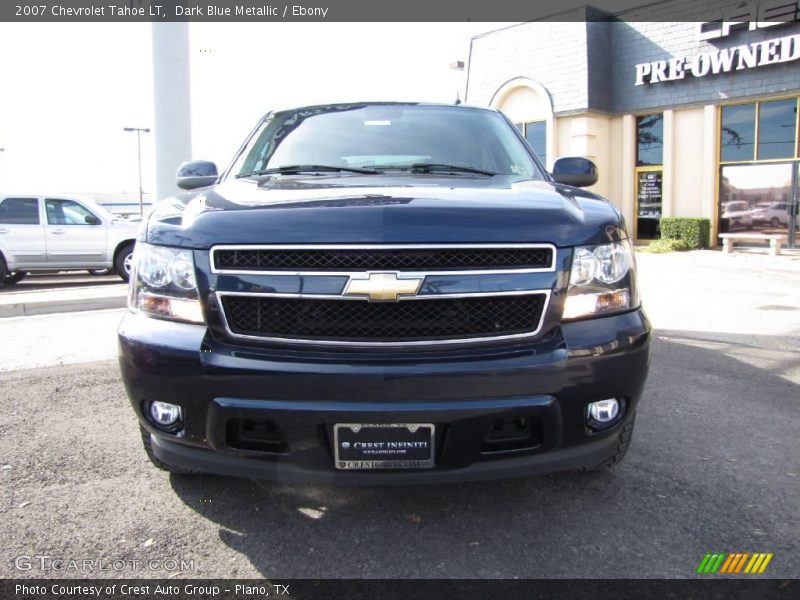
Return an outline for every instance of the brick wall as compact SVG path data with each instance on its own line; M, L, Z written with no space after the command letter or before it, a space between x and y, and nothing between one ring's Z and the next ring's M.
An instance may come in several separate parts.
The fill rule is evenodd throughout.
M633 22L629 23L609 23L613 29L611 50L613 97L613 112L628 113L663 107L717 102L735 99L740 99L800 90L800 61L782 64L764 66L746 70L695 77L689 74L682 80L635 86L635 64L668 59L674 56L693 56L698 54L793 34L800 33L800 24L773 27L759 31L742 31L710 42L697 40L696 23Z
M540 83L550 92L555 113L585 109L588 105L587 24L582 21L548 23L539 22L523 24L474 38L472 42L467 93L467 101L473 104L489 105L493 95L505 82L517 77L527 77Z
M720 39L705 41L698 40L696 23L686 22L608 21L569 21L577 15L564 13L563 21L526 23L476 37L472 40L467 97L469 103L488 104L493 95L502 84L515 77L528 77L543 85L551 94L555 115L589 109L616 114L627 114L665 107L713 103L800 91L800 60L792 62L697 78L688 73L683 80L635 86L635 64L698 54L793 34L800 33L800 24L796 23L755 31L740 31ZM714 0L704 3L693 1L684 2L683 14L689 19L696 12L699 21L713 14L714 6L729 4L726 0ZM631 19L642 19L647 13L629 11L621 16Z

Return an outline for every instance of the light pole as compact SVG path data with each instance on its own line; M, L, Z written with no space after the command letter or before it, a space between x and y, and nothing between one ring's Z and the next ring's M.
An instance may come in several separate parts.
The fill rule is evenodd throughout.
M0 180L0 191L4 191L4 181L1 177ZM5 150L5 148L4 147L0 147L0 154L4 154ZM5 175L4 170L5 169L0 169L0 175ZM0 166L5 167L5 165L4 164L0 164Z
M137 134L138 169L139 185L139 196L140 216L143 216L143 196L142 181L141 158L141 133L150 133L150 128L144 128L124 127L124 132L136 132Z
M456 97L455 104L461 104L460 92L462 88L463 78L463 74L465 67L465 63L460 60L450 62L449 66L450 70L458 72L457 78L456 91Z

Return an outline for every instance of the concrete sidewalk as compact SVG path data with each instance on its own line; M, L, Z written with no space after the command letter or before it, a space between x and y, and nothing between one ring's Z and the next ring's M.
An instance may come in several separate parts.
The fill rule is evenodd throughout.
M646 260L651 257L665 257L663 261L654 261L666 263L675 268L696 267L708 267L719 268L725 271L734 271L738 269L750 269L764 272L773 271L800 273L800 249L783 249L781 256L771 256L768 252L768 247L738 247L730 254L724 253L720 250L698 250L657 254L642 252L637 248L637 260Z
M84 311L126 307L128 284L121 283L117 285L86 287L63 289L14 292L7 292L0 295L0 318L36 315L66 312Z

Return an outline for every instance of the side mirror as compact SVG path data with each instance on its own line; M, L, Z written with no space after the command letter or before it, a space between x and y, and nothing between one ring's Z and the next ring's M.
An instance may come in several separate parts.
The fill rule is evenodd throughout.
M99 218L94 215L86 215L85 218L85 222L90 225L98 225L101 223L100 222Z
M181 164L178 169L176 175L178 187L185 190L191 190L211 185L215 183L218 177L218 172L215 163L209 161L198 160L194 161L188 161Z
M596 165L591 161L582 157L562 157L555 161L552 174L556 182L576 187L586 187L594 185L598 179L598 171Z

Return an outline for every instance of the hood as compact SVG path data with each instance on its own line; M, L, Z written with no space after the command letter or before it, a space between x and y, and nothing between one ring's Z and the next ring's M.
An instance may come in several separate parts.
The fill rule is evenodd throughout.
M608 201L587 191L545 181L514 182L502 177L485 178L404 174L396 175L277 176L257 180L229 180L218 185L169 198L159 203L149 217L144 237L150 243L204 249L217 244L375 243L552 243L559 247L606 242L626 237L622 216Z

